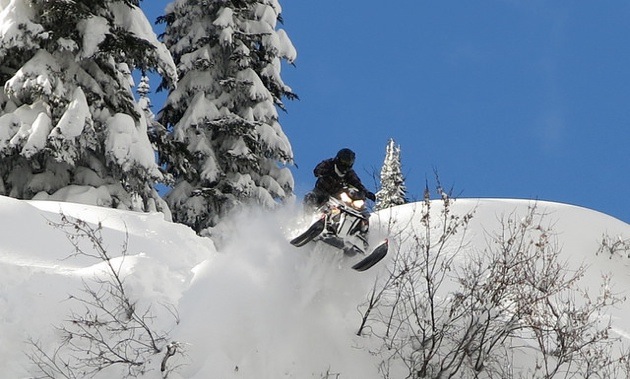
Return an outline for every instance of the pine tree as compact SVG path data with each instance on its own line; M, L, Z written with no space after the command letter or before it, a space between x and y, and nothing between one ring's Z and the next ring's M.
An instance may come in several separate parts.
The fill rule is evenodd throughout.
M165 77L165 86L176 80L176 70L168 51L157 39L136 0L55 1L43 0L4 0L0 5L0 83L0 193L22 199L50 199L91 203L104 206L145 211L166 210L166 206L153 187L154 181L161 178L147 134L145 115L133 96L131 71L136 69L157 71Z
M146 120L147 133L155 151L157 151L157 143L159 139L163 137L166 133L164 129L157 121L155 115L152 110L152 103L149 94L151 91L150 80L148 76L142 75L136 90L138 97L138 106L143 112L145 122Z
M280 18L281 8L277 0L211 0L202 2L189 0L176 0L167 7L166 14L157 20L166 24L164 40L176 63L180 80L176 90L171 91L164 107L159 114L159 121L173 132L170 144L162 146L161 160L177 181L166 198L173 213L174 220L188 225L201 234L217 224L236 205L252 203L272 208L293 194L293 178L287 167L293 160L291 146L278 121L278 108L284 109L283 98L297 98L280 77L281 61L294 62L296 52L285 32L276 26Z
M406 189L401 169L400 150L400 146L396 145L394 140L390 139L387 146L385 159L382 167L380 176L381 188L376 195L376 199L375 210L380 210L407 203L406 194Z
M149 80L148 76L142 75L140 83L137 87L136 91L139 95L140 99L139 100L139 104L145 113L152 118L154 117L150 109L151 107L151 102L148 96L149 93L151 92Z

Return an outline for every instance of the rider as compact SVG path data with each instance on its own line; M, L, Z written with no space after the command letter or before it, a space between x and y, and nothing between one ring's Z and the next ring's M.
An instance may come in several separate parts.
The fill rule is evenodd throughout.
M327 159L319 163L314 170L314 174L317 178L315 188L305 196L304 203L309 206L316 208L324 204L330 196L335 195L347 185L353 186L358 190L363 192L368 199L375 201L376 199L375 194L367 189L361 182L355 171L352 169L355 159L355 153L346 147L338 151L334 158Z

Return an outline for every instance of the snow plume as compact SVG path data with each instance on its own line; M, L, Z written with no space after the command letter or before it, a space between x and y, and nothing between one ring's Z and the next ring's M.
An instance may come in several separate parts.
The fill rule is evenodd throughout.
M274 212L247 209L233 215L220 224L220 230L214 230L220 252L195 268L195 276L180 307L181 322L191 325L203 325L203 328L181 328L175 339L188 342L188 364L181 373L183 377L251 378L258 377L278 378L283 377L298 378L319 377L330 369L352 378L374 377L375 367L355 364L369 357L369 353L339 342L354 335L360 319L356 307L364 298L364 285L371 275L352 271L349 262L338 252L331 248L309 246L298 249L288 244L287 239L303 227L296 216L300 211L290 207Z

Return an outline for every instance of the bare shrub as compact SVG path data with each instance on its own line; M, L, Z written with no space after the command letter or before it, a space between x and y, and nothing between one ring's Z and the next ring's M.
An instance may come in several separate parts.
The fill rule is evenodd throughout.
M135 377L150 369L149 364L157 355L162 355L160 370L165 378L172 369L168 367L168 359L182 350L180 344L174 341L170 341L165 333L155 331L152 326L154 321L150 306L141 308L129 295L121 272L127 252L128 236L124 240L118 255L113 255L109 252L101 234L102 228L100 224L93 226L82 220L70 218L62 214L60 223L50 223L64 232L74 248L74 252L69 258L79 256L92 258L101 263L104 267L100 275L96 275L90 282L84 280L81 294L69 296L71 300L80 305L79 310L72 310L67 321L57 328L63 338L58 347L52 352L45 351L40 342L33 339L29 340L34 349L29 353L29 357L36 367L40 378L77 378L90 377L112 366L123 366L124 377ZM175 311L172 307L168 310L177 318Z
M375 353L382 357L381 373L384 378L555 378L613 378L621 369L621 361L613 357L613 351L619 341L609 335L610 325L605 314L607 308L623 300L610 291L608 278L604 278L600 294L593 298L578 287L586 269L583 265L572 269L560 257L561 250L552 226L545 224L548 215L539 212L536 205L530 206L526 215L522 217L512 214L499 219L499 230L487 233L486 248L479 252L467 245L465 235L474 210L461 216L453 213L453 199L438 184L439 201L432 201L426 189L417 230L396 235L408 239L399 243L387 275L377 279L361 309L362 320L357 334L379 338L383 342ZM442 207L438 212L431 212L436 203Z
M601 240L599 244L600 245L597 254L607 253L610 259L616 256L622 256L630 259L630 239L624 238L620 235L613 237L607 234L603 234Z

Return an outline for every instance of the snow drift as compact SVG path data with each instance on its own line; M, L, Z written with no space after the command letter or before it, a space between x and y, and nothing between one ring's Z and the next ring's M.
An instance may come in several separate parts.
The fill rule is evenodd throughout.
M82 282L92 280L101 263L84 257L70 257L72 248L63 232L50 224L60 220L60 213L102 225L104 241L114 256L128 238L127 254L121 272L131 295L142 305L150 305L155 316L153 327L169 334L171 340L180 342L187 352L175 358L169 363L180 366L169 378L289 378L324 377L338 373L344 378L379 378L377 358L369 353L370 339L355 336L362 318L357 308L363 303L376 277L386 272L389 256L368 272L359 273L350 269L353 262L327 247L314 246L297 249L286 242L302 228L296 209L289 208L273 213L251 210L236 216L225 225L222 239L215 241L198 237L188 227L166 222L160 213L146 214L76 204L45 201L23 201L0 196L0 368L0 379L35 376L34 367L25 354L32 348L28 341L35 340L44 348L55 348L61 336L55 326L65 323L72 308L78 306L68 297L81 290ZM630 225L595 211L563 204L538 202L537 207L544 210L558 235L564 256L573 262L589 264L583 285L597 289L603 274L610 274L616 292L626 293L630 287L627 258L595 254L604 234L624 239L630 238ZM476 209L468 231L471 246L484 244L486 231L498 227L500 215L525 213L532 202L519 200L461 199L455 202L454 211L461 214ZM371 218L375 239L393 223L412 227L418 220L417 203L380 211ZM623 337L630 337L630 323L624 316L630 309L625 303L610 313L613 318L613 331ZM143 377L160 378L160 359L156 359ZM117 377L115 368L97 377ZM165 304L177 310L175 314Z

